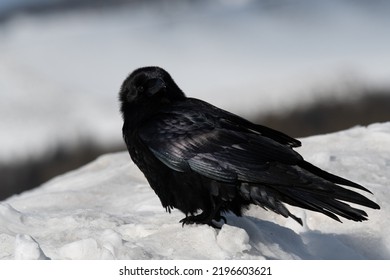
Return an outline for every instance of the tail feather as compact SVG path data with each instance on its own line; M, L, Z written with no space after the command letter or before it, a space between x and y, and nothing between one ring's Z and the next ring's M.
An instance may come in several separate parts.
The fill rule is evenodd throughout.
M349 202L375 209L380 209L379 205L361 194L358 193L335 184L328 185L327 187L322 186L321 188L317 188L317 186L311 185L303 187L301 186L293 187L295 190L306 194L308 200L310 196L318 196L318 200L323 200L327 198L331 198L333 200L337 199L338 200ZM279 190L282 191L282 186Z
M333 197L329 197L321 195L316 195L311 193L307 193L300 191L283 188L284 189L279 189L281 194L281 200L286 203L306 209L324 214L329 217L337 221L341 222L341 220L337 217L340 216L350 220L357 221L362 221L367 220L367 213L360 209L355 208L346 203L342 202L338 200Z
M310 172L315 175L334 183L352 187L368 192L372 194L372 192L364 187L356 183L346 179L330 173L323 170L317 167L306 161L301 161L299 164L300 167Z
M368 189L358 184L333 174L327 172L305 161L302 161L293 167L294 173L289 169L284 169L291 172L291 183L287 180L278 184L272 183L265 184L259 183L242 183L239 190L242 198L247 201L273 211L285 217L290 217L302 224L301 219L295 216L285 207L284 203L294 206L321 213L337 221L341 222L340 217L355 221L363 221L368 219L367 212L347 204L351 203L375 209L381 209L378 204L361 194L348 188L350 187L371 193Z
M326 197L314 196L308 198L301 194L301 204L298 206L305 208L305 207L309 200L311 206L315 205L316 211L320 210L320 212L332 213L332 215L327 215L336 220L339 221L341 220L336 215L355 221L360 221L367 220L367 215L365 211L355 208L347 204L337 200L330 197Z
M307 170L314 174L307 177L312 179L311 183L296 186L292 185L253 185L246 183L241 185L240 191L242 196L246 199L266 209L269 209L286 217L290 217L302 224L301 219L295 216L285 207L284 203L321 213L337 221L341 222L340 217L355 221L363 221L368 219L367 213L361 209L355 208L344 202L348 202L375 209L380 209L379 205L366 197L356 192L335 184L342 182L351 187L355 187L362 190L366 188L350 181L323 171L318 168L310 168ZM319 174L324 175L323 177L317 177Z

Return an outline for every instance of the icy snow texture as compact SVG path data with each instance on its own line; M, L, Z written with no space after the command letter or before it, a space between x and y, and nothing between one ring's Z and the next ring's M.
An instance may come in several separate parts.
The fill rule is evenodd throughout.
M368 187L375 195L366 194L382 206L381 211L368 209L369 221L357 223L344 220L341 224L320 214L291 207L292 211L304 220L303 228L291 219L287 219L254 206L240 218L227 214L228 223L218 230L205 225L183 226L178 222L184 215L176 209L170 214L165 212L156 196L137 167L131 162L127 152L105 155L81 168L58 177L36 189L12 197L0 203L0 259L20 258L27 259L219 259L390 259L390 225L388 217L390 213L390 193L388 189L390 178L390 122L355 128L341 132L302 139L303 147L298 149L307 160L327 170L356 181Z

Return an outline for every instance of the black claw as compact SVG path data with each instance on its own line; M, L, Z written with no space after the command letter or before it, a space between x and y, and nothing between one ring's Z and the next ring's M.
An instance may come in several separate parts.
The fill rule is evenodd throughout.
M224 216L220 216L218 221L223 220L226 225L227 221L227 220Z
M197 223L194 218L194 216L186 216L186 217L180 220L179 222L182 223L182 227L184 227L184 225L187 225Z

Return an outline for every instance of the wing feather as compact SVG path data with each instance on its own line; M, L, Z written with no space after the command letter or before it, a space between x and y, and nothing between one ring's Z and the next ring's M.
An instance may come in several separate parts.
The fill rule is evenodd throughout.
M298 183L302 183L301 179L290 171L291 178L282 179L290 173L285 170L287 167L280 169L275 163L282 164L282 166L288 166L296 163L302 159L300 155L293 150L289 144L283 144L248 128L239 123L233 123L234 119L227 122L225 118L213 115L213 108L206 107L196 111L197 106L177 106L166 112L162 111L159 115L148 122L140 130L140 138L158 159L170 168L176 171L183 172L191 170L214 180L233 183L238 181L257 182L279 184L294 180ZM282 176L274 176L279 174Z

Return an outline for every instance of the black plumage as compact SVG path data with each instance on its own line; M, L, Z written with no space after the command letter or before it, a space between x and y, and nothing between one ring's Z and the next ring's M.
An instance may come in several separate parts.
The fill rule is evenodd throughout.
M358 184L327 172L305 161L293 148L302 145L299 141L273 129L252 123L240 117L200 100L186 97L167 72L159 67L145 67L136 70L128 76L121 86L119 98L124 121L123 128L123 136L131 157L146 177L150 185L158 196L163 206L169 211L175 207L180 210L187 216L180 221L184 224L200 223L216 226L215 221L225 220L222 214L228 210L239 216L248 205L255 204L287 217L291 217L302 224L301 219L295 216L285 207L284 203L322 213L338 221L340 216L355 221L367 220L367 214L362 210L353 207L346 203L353 203L372 208L379 209L377 204L364 196L341 185L369 192L366 188Z

